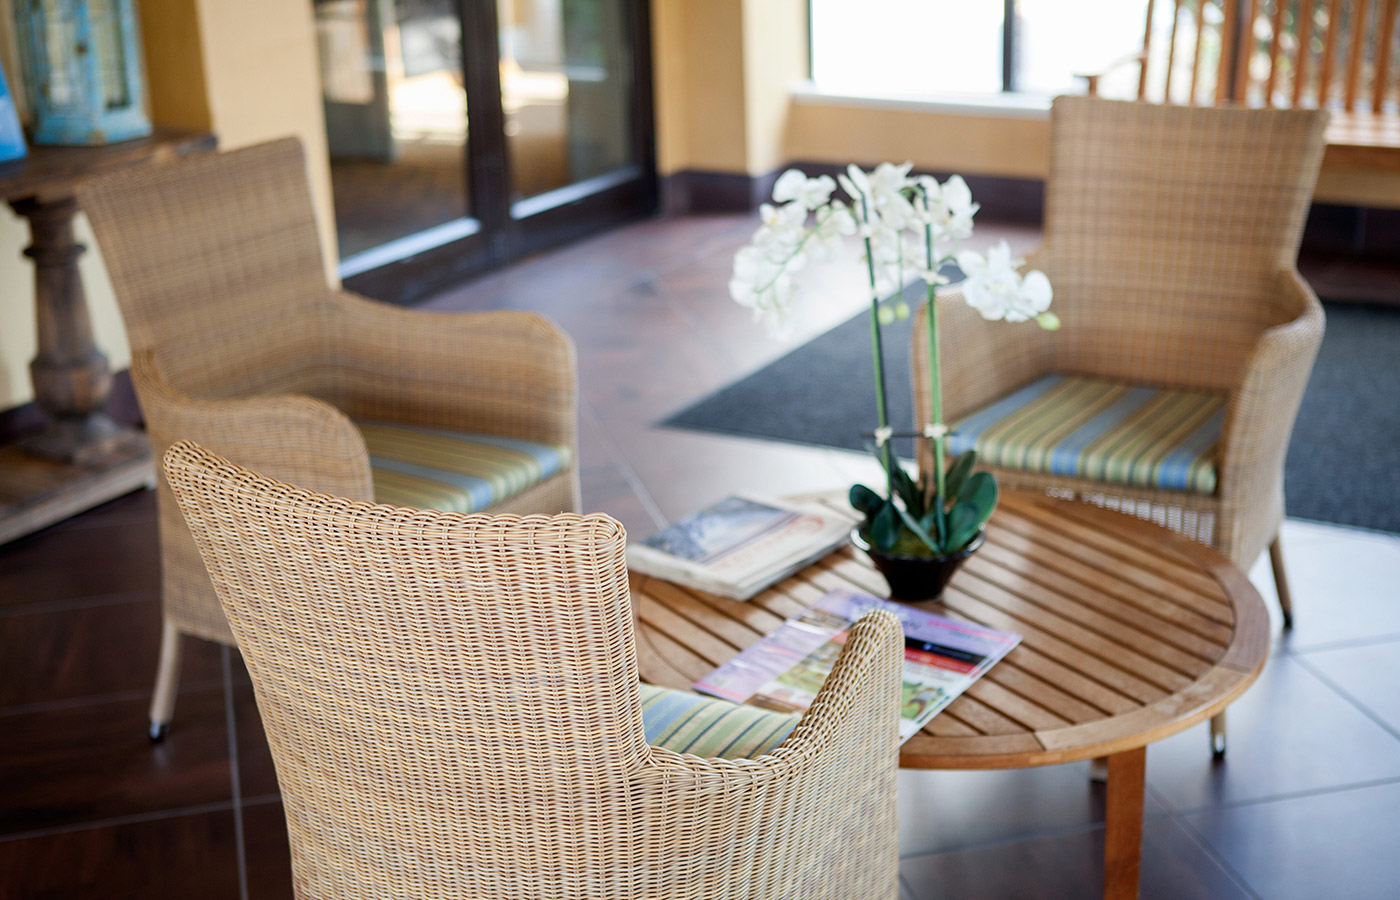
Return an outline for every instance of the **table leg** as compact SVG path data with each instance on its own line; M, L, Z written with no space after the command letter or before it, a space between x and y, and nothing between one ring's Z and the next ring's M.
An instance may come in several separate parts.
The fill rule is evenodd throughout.
M1105 900L1134 900L1139 894L1145 778L1146 746L1108 756L1104 893Z
M38 352L30 367L36 405L52 418L47 430L24 441L25 450L47 459L82 466L99 465L107 459L127 451L131 436L102 412L112 384L106 357L96 348L77 260L85 249L73 239L73 219L78 207L73 197L46 199L33 198L12 202L13 209L28 220L32 236L32 245L23 252L35 262L35 275Z

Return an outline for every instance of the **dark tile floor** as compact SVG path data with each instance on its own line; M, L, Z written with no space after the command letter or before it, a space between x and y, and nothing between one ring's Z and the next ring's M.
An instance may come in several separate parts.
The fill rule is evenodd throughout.
M153 496L142 491L0 548L0 898L290 898L288 853L276 782L247 677L235 652L188 638L174 730L162 746L145 740L146 708L158 641L158 577ZM1230 753L1213 765L1203 725L1154 745L1150 751L1142 894L1148 898L1395 898L1400 894L1400 606L1400 538L1290 520L1285 532L1299 624L1277 647L1260 680L1231 710ZM656 428L652 423L851 315L863 301L854 265L811 272L821 288L792 339L771 343L724 294L732 253L755 225L738 215L644 222L538 258L433 299L438 309L520 308L541 311L560 321L578 343L581 375L581 453L585 506L614 515L638 536L737 487L782 493L841 486L870 472L861 455ZM906 897L1089 898L1098 895L1103 821L1103 789L1088 780L1086 763L1012 772L903 772L900 784L904 893ZM979 243L1004 236L1021 249L1038 240L1035 230L981 226ZM1267 597L1272 585L1265 564L1250 573Z

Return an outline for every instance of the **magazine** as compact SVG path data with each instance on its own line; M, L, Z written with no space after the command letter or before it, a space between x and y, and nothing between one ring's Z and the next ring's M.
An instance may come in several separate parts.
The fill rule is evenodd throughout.
M842 588L829 592L807 609L694 685L702 693L785 712L805 710L810 706L843 648L849 627L872 608L888 609L900 619L905 634L905 655L899 735L902 742L912 736L1020 642L1020 635L951 619Z
M747 600L778 581L836 549L848 539L854 520L830 509L746 496L731 496L678 521L662 531L627 548L628 568L736 600Z

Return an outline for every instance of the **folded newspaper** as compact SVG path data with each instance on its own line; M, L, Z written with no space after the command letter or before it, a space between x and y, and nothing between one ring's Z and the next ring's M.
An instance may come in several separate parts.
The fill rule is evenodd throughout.
M827 508L745 496L731 496L678 521L657 534L627 547L628 568L736 600L747 600L773 584L836 549L847 540L855 520Z
M899 731L901 741L909 739L1020 642L1020 635L955 620L849 590L839 589L829 592L802 613L787 620L783 625L695 684L696 691L727 699L785 712L808 709L842 651L849 627L872 608L888 609L900 619L904 632L905 653Z

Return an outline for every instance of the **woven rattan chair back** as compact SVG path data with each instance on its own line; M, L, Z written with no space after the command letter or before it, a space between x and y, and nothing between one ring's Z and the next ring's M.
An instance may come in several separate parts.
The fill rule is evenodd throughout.
M1281 301L1276 281L1279 272L1292 269L1320 163L1327 113L1315 110L1255 110L1170 106L1063 96L1054 101L1052 155L1045 214L1046 244L1054 249L1055 306L1065 326L1049 343L1058 370L1160 385L1225 390L1235 387L1248 349L1265 328L1300 316L1306 310Z
M845 650L810 711L780 748L756 760L705 760L647 746L641 711L623 528L606 515L510 516L463 515L389 507L312 493L252 473L185 441L166 455L165 472L195 536L253 681L286 809L297 897L344 900L555 897L624 898L895 898L898 854L894 799L902 638L895 617L876 612L853 627Z
M640 766L647 748L642 731L622 527L607 516L465 516L376 506L310 493L254 475L178 444L166 470L199 543L252 678L276 765L295 855L296 880L306 897L473 896L429 888L437 876L449 883L472 871L484 882L512 883L511 866L574 865L593 856L589 847L631 841L627 809L596 805L598 796L625 797L626 774ZM578 880L608 877L604 871L576 871Z
M175 166L137 169L104 179L103 189L82 198L91 216L105 222L130 223L123 229L104 229L100 246L114 285L133 353L154 351L160 371L169 383L192 395L210 397L246 396L290 387L335 402L324 369L325 314L330 287L326 277L301 143L287 139L186 161Z

